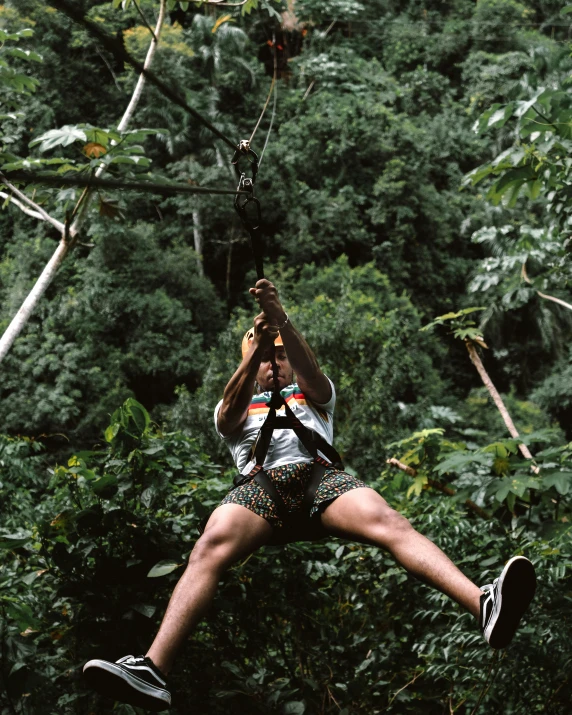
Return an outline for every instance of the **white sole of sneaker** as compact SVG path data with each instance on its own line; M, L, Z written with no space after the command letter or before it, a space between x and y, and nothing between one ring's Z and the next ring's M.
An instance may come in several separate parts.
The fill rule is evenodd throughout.
M95 659L88 662L83 668L83 672L91 688L105 697L156 712L168 709L171 704L171 697L169 692L160 688L153 686L134 675L127 672L118 665L102 660Z
M510 559L505 566L499 578L497 585L497 596L489 622L484 632L485 638L492 648L501 649L506 648L511 641L517 629L521 619L533 598L536 588L536 579L533 565L526 557L518 556Z

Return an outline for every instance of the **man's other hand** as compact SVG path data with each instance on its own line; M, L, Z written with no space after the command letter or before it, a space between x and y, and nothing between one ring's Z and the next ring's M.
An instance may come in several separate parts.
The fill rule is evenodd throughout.
M273 325L282 325L286 319L286 313L279 299L277 289L271 282L266 279L259 279L254 288L250 288L249 291Z
M274 344L274 342L278 336L278 330L271 323L269 316L264 311L254 319L254 342L261 346L264 350Z

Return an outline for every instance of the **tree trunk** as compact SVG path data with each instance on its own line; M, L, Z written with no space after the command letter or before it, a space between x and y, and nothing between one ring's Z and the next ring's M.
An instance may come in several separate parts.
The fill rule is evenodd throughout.
M475 346L472 341L466 339L465 343L471 359L502 417L509 432L514 439L519 438L519 434L501 397L485 369ZM534 460L527 446L523 444L519 444L519 450L526 459ZM535 474L540 471L536 465L532 465L531 469Z
M71 243L63 236L54 253L22 305L4 333L0 341L0 363L5 356L21 331L28 321L43 294L51 283L59 267L71 249Z
M93 193L91 189L83 198L78 212L66 236L66 231L62 230L62 237L57 248L19 310L10 323L0 340L0 363L5 356L27 323L46 290L53 280L59 267L67 255L74 247L79 230L86 216ZM118 126L118 131L124 131L133 115L142 93L145 83L145 76L141 73L130 101ZM166 5L166 0L161 0L159 14L153 38L149 47L143 68L148 69L153 61L165 15ZM105 169L102 164L95 173L97 177L101 176Z
M204 275L203 256L203 241L199 209L192 211L193 226L194 246L196 256L197 268L199 275Z

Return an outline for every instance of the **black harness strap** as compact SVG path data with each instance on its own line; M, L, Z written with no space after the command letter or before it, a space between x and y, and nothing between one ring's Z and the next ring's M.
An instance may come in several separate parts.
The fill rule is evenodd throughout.
M324 460L317 456L314 460L310 479L306 489L301 509L303 514L310 516L317 490L328 466L331 466Z
M274 429L292 429L302 444L313 458L312 472L304 496L301 511L304 516L309 517L314 501L317 489L328 467L343 468L343 464L340 456L333 446L328 443L320 434L304 425L294 414L279 391L275 390L268 404L269 412L251 449L251 457L256 463L252 470L246 475L237 475L234 480L234 487L239 486L253 479L263 487L275 504L278 517L286 524L292 520L292 515L288 511L281 496L263 468ZM277 416L276 411L284 405L285 417ZM327 460L320 456L319 451L323 453Z

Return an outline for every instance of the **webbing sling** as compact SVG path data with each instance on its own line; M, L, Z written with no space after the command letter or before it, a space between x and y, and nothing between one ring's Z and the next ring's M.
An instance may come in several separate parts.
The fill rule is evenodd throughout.
M313 458L312 472L305 493L301 511L308 518L314 501L316 491L325 472L328 467L343 468L342 460L335 448L326 441L320 434L304 425L300 421L293 413L280 392L275 391L267 404L269 412L251 449L250 457L257 463L247 475L237 475L234 480L234 487L239 486L253 479L264 489L275 504L278 517L284 522L290 521L292 516L288 511L281 496L263 468L264 464L274 429L292 429L300 441ZM283 406L285 410L285 417L277 416L276 411ZM322 452L328 461L317 452Z

